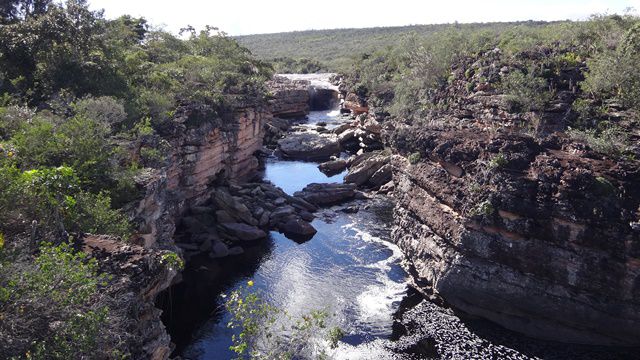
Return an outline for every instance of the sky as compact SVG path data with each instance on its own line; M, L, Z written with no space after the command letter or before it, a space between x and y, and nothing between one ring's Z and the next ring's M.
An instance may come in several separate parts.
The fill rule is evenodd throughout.
M106 17L113 18L126 14L146 17L151 24L176 32L188 24L200 29L207 25L215 26L232 35L241 35L319 29L352 28L448 23L457 21L461 23L503 21L584 19L593 13L623 13L625 9L631 7L640 10L640 0L383 0L320 0L315 2L300 0L189 0L171 1L149 0L89 0L90 7L95 10L104 8Z

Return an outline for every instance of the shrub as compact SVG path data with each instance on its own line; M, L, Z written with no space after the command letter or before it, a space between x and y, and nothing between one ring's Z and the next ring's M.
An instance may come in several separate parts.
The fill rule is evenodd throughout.
M416 152L409 155L408 160L410 164L417 164L421 159L421 154L418 152Z
M184 267L184 262L181 257L177 254L173 252L167 252L161 255L161 263L168 267L168 268L178 270L182 270Z
M27 107L13 106L0 108L0 139L6 140L10 138L21 129L24 124L30 122L35 117L35 112Z
M640 39L640 25L636 25L627 32L616 49L609 49L601 52L588 61L589 70L585 75L585 80L582 84L582 89L597 97L606 98L614 97L618 100L625 106L640 109L640 74L637 70L637 64L640 63Z
M127 114L122 103L113 97L104 96L100 97L87 97L74 103L74 108L77 114L85 118L94 120L110 129L126 120Z
M253 285L253 281L249 281L248 285L230 293L225 303L225 307L231 313L232 318L228 325L231 329L238 329L241 333L232 335L234 344L230 349L237 353L239 358L266 359L326 358L325 352L319 349L319 341L328 340L330 348L336 348L344 333L341 329L336 327L327 330L326 320L328 316L325 311L314 310L294 321L291 317L281 310L269 304L258 293L249 290ZM277 315L283 315L288 324L275 327Z
M72 231L85 232L95 234L105 234L117 236L124 240L128 239L132 232L132 226L126 217L118 210L112 208L110 197L104 192L93 194L85 192L80 192L71 199L73 205L69 210L65 217L67 228Z
M503 153L499 153L491 158L488 164L489 169L496 169L504 167L508 164L508 160L507 159Z
M532 72L523 73L522 71L516 70L509 73L502 78L501 85L502 90L506 96L512 110L517 111L522 111L541 110L549 99L550 97L546 80L540 77L534 76Z
M74 251L71 246L65 243L56 246L46 243L40 247L40 252L33 263L25 265L9 278L5 277L1 278L0 287L4 295L0 298L0 312L3 318L0 324L0 333L4 339L11 339L0 344L0 353L9 358L48 359L114 358L122 352L117 351L118 341L113 330L113 320L107 298L99 293L100 288L106 285L108 278L98 273L97 263L83 253Z
M495 209L493 205L489 200L486 200L482 202L473 207L469 214L472 216L483 216L488 217L494 214L496 210Z
M164 164L164 156L162 151L158 149L150 147L142 147L140 150L140 156L142 161L142 165L146 167L150 167L157 168Z
M612 156L619 156L625 152L627 148L627 136L625 131L615 126L607 126L601 131L594 129L588 129L582 130L569 128L567 132L572 139L585 143L595 151Z

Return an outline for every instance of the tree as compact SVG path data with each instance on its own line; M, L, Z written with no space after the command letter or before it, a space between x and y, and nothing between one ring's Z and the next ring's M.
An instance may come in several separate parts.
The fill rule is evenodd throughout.
M46 12L47 8L52 2L52 0L4 0L0 5L0 22L5 24L14 22L41 15Z

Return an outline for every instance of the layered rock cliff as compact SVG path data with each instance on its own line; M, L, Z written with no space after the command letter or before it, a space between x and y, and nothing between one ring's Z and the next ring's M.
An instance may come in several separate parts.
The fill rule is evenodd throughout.
M528 112L514 111L497 85L501 77L519 65L519 59L506 58L497 50L462 62L453 68L449 83L437 93L437 108L420 121L409 123L397 121L386 124L386 141L396 154L392 160L397 202L393 239L406 254L417 288L434 298L441 299L455 308L492 320L506 327L536 337L574 343L640 345L640 161L600 153L562 133L575 115L570 106L579 94L575 85L580 79L583 64L562 68L548 80L554 90L551 99L544 108ZM633 135L633 112L614 107L607 116ZM528 55L527 61L541 59L549 55L542 51ZM522 124L529 124L529 130L523 130Z
M231 110L222 124L210 121L195 127L186 127L179 118L177 122L178 130L166 139L170 149L165 165L158 169L148 170L139 180L145 194L132 211L132 215L137 221L140 232L140 244L148 247L172 245L177 220L190 207L197 206L209 199L216 185L224 182L246 180L254 175L259 165L256 153L261 149L264 136L264 124L272 116L267 108L258 104L241 104Z
M101 271L109 274L111 279L108 291L116 300L118 309L126 313L131 321L131 326L127 328L132 342L128 345L134 359L144 359L161 360L166 359L170 356L172 349L171 341L160 318L160 310L155 307L156 296L171 285L173 279L177 273L176 264L171 263L169 253L124 243L120 240L105 236L86 235L81 241L82 249L98 261Z

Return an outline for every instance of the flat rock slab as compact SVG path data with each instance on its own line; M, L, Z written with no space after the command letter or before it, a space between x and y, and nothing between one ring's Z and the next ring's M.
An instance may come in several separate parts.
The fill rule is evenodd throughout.
M295 193L294 196L299 197L308 202L317 206L329 206L339 204L354 198L356 193L356 184L345 184L335 183L323 184L313 183L308 185L301 191Z
M330 161L323 163L318 166L319 170L328 176L332 176L340 173L347 168L347 164L346 160L338 159L339 160Z
M316 161L329 160L331 156L339 155L341 148L337 136L306 132L307 133L293 133L278 141L278 146L284 157L292 159L311 161Z

